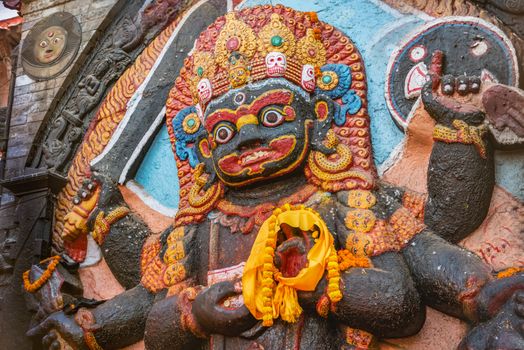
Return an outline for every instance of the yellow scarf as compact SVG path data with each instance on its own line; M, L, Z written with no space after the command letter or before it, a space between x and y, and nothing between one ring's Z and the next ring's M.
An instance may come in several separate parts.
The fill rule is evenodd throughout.
M256 319L262 319L264 326L271 326L274 319L279 317L288 322L296 322L302 311L298 301L297 290L306 291L314 291L327 268L329 277L328 294L332 302L338 302L342 296L339 289L339 277L337 256L333 243L334 239L320 215L312 209L301 206L294 208L287 204L281 208L275 209L272 216L263 223L259 231L244 269L242 281L244 303ZM285 224L303 231L319 230L313 234L315 243L307 255L307 265L294 277L284 277L275 267L273 262L277 236L281 224Z

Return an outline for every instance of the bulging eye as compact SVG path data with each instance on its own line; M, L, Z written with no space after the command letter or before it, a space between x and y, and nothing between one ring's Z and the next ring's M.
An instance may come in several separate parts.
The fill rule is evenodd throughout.
M284 120L284 116L278 111L273 109L269 109L264 112L262 118L262 124L267 127L274 127L279 125L283 123Z
M218 127L215 131L214 135L215 141L221 144L224 144L231 140L231 139L234 135L234 130L230 127L226 125L223 125Z
M43 48L47 47L48 46L48 42L44 40L40 42L39 46Z
M486 42L480 40L476 40L471 46L471 51L475 56L479 57L485 54L488 50L488 46Z
M415 63L416 63L424 59L427 55L427 50L425 46L421 45L417 45L412 48L409 54L410 56L410 60Z
M53 43L56 44L60 42L61 40L61 39L57 37L58 38L54 38L53 40Z

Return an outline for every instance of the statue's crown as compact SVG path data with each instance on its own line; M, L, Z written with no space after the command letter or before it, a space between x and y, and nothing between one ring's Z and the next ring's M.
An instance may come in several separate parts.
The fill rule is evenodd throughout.
M225 22L221 29L210 34L216 34L216 39L208 35L199 38L189 63L190 75L190 87L194 102L199 104L202 110L212 98L223 94L229 90L240 87L248 83L274 77L283 77L310 92L315 89L319 68L326 63L326 49L320 39L320 23L315 13L308 13L308 18L300 23L293 23L293 18L283 16L277 13L272 13L267 23L260 28L249 26L250 18L244 21L234 11L225 15ZM302 30L291 30L286 23L291 23L300 26ZM251 22L256 22L257 18L253 18Z

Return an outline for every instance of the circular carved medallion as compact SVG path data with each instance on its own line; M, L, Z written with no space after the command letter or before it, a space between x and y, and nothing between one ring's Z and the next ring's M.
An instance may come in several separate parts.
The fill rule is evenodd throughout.
M430 64L432 53L439 50L444 52L444 61L443 74L477 76L484 81L490 81L508 85L516 85L518 81L518 71L517 60L513 46L504 33L497 27L480 19L471 17L444 17L430 22L408 35L391 56L388 67L385 94L389 109L396 123L402 128L406 128L409 122L410 113L417 100L426 81Z
M68 68L75 58L80 46L82 33L80 24L76 18L71 14L66 12L59 12L51 15L35 24L28 34L24 42L22 50L22 66L26 74L30 77L36 80L47 80L55 77Z

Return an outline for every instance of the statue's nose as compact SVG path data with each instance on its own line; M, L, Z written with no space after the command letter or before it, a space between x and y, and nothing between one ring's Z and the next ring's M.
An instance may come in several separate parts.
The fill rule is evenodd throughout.
M239 137L238 150L243 151L259 147L263 144L263 139L260 135L258 128L258 123L256 124L248 124L243 126L239 130Z

